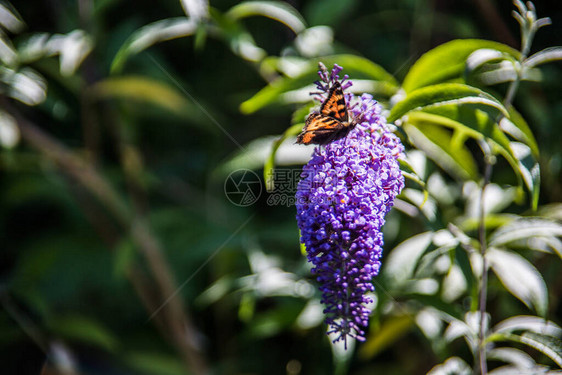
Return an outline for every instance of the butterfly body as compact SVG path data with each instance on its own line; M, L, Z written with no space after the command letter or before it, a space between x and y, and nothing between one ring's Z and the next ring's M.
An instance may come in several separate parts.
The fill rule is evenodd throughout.
M297 143L302 144L324 144L346 136L349 131L355 126L355 122L350 118L342 88L340 83L336 82L329 90L327 98L322 104L319 112L312 113L306 120L304 129L297 137Z

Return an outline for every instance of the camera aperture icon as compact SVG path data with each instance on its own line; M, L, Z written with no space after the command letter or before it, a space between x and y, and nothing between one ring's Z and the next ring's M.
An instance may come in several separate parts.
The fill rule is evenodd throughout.
M260 197L262 190L262 184L258 175L253 171L246 169L239 169L229 174L224 183L224 191L226 196L230 202L237 206L246 207L255 203Z

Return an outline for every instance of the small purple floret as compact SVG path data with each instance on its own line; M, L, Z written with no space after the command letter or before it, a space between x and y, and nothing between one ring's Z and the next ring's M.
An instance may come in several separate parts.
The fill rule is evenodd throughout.
M370 280L379 273L383 242L381 228L385 221L384 217L392 207L395 198L404 187L404 180L397 160L404 150L399 139L388 129L379 104L368 93L357 98L346 92L346 102L352 116L358 123L345 137L315 149L311 159L303 169L302 178L298 185L296 196L297 208L297 222L301 232L301 242L306 245L308 259L313 265L312 270L320 286L329 332L336 335L335 341L343 340L347 344L347 336L364 342L370 312L368 305L372 300L368 295L375 290ZM316 82L319 92L314 97L320 101L325 100L329 88L338 80L344 89L353 85L346 74L341 81L338 74L343 69L335 64L330 74L322 68L319 72L322 82Z

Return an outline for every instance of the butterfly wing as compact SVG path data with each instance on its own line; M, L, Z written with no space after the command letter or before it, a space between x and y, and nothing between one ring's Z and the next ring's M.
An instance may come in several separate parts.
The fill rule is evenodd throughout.
M319 113L312 113L307 119L302 133L297 136L297 143L304 144L309 144L313 143L318 144L322 144L330 140L331 138L336 136L338 132L345 127L340 121L332 117Z
M320 109L320 113L326 116L328 116L340 121L341 122L348 122L348 112L344 94L340 83L336 81L329 91L327 99L325 100Z

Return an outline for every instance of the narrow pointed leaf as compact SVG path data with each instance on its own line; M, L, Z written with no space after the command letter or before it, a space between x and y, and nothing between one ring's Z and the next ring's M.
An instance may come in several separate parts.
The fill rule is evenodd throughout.
M523 239L530 239L534 237L558 237L562 236L562 225L555 221L547 220L540 218L521 218L521 219L513 221L501 227L493 233L490 239L490 246L503 246L515 241Z
M241 104L240 109L243 113L249 114L278 101L283 94L309 85L318 80L317 71L318 70L317 61L310 61L302 67L299 74L291 78L285 77L279 78L261 90L252 97ZM357 79L367 79L377 81L384 82L388 96L391 95L398 89L398 85L394 77L378 65L364 58L351 55L335 55L322 58L322 62L330 69L335 63L345 67L344 73L351 75Z
M491 341L501 341L506 340L518 343L524 344L544 354L554 361L558 366L562 368L562 343L558 338L538 334L530 332L527 332L521 335L509 334L502 333L494 334L489 337Z
M197 29L197 23L193 20L182 17L178 17L161 20L147 25L139 29L130 36L117 53L111 64L111 73L115 74L121 72L127 60L130 56L138 53L160 42L187 36L194 34Z
M430 158L451 175L462 180L471 179L475 180L478 176L476 164L469 150L463 145L455 145L452 141L451 133L443 129L451 120L441 116L437 116L420 112L414 112L409 115L407 120L402 126L415 146L425 152Z
M499 124L501 130L505 133L514 138L514 139L523 143L530 147L534 157L538 159L539 155L539 149L535 138L529 126L526 121L521 115L513 106L508 108L509 116L508 118L504 117Z
M400 118L404 115L413 110L420 110L429 107L438 107L448 105L471 105L475 108L480 109L489 113L493 116L501 114L507 117L508 113L504 106L496 99L487 93L477 88L463 84L453 83L446 83L422 88L410 93L393 107L388 118L388 122L393 122Z
M491 268L509 292L520 300L530 308L534 308L540 316L545 316L548 306L547 287L541 275L533 265L524 258L516 253L494 248L490 248L486 255L490 262Z
M401 243L391 251L383 266L383 274L387 280L388 279L397 284L402 283L412 278L418 261L431 243L433 232L426 232L412 237Z
M118 99L133 100L152 104L160 107L168 111L181 115L200 113L188 99L174 88L157 80L147 78L139 76L122 76L109 78L100 81L93 86L90 93L94 99Z
M499 51L508 54L518 60L520 53L512 48L500 43L490 41L475 39L465 39L463 40L455 40L441 45L425 53L411 68L406 76L402 87L408 93L416 89L426 86L449 81L458 78L462 77L466 65L465 63L468 57L475 51L481 49L490 49Z
M497 333L512 333L516 331L528 331L543 335L558 337L562 336L562 328L555 323L536 316L521 315L506 319L499 323L494 327L493 331Z
M235 20L252 16L264 16L279 21L287 26L297 34L304 30L307 27L305 21L295 8L286 3L270 1L249 1L240 3L232 7L225 15Z
M547 48L541 51L536 53L525 60L523 64L526 68L530 68L546 63L553 61L562 60L562 47L558 46L559 47L553 47Z

